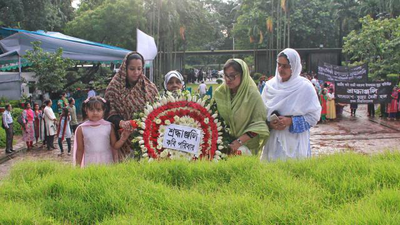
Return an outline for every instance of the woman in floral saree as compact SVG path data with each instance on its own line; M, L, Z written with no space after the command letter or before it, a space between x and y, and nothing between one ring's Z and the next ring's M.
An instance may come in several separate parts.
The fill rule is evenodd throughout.
M132 119L135 112L143 111L147 102L153 102L158 94L158 91L156 87L143 73L144 65L144 61L143 56L136 52L130 52L125 58L118 72L114 76L106 90L105 97L110 106L110 111L107 120L111 122L116 130L117 132L121 129L132 129L130 121ZM131 136L119 150L119 157L121 161L129 156L133 157L130 145L132 138Z

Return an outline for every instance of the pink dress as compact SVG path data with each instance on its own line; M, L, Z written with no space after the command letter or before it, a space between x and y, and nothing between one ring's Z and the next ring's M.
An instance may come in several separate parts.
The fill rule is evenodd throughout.
M80 126L82 130L84 145L84 154L83 161L80 167L84 167L91 164L109 164L113 163L112 148L110 142L111 128L112 130L111 123L103 120L99 123L95 122L95 123L88 121L84 123ZM75 161L76 150L76 146L74 149L74 159Z
M23 120L26 125L26 129L23 133L23 141L27 142L31 142L35 141L35 136L34 123L35 115L33 110L29 109L25 109L23 112Z

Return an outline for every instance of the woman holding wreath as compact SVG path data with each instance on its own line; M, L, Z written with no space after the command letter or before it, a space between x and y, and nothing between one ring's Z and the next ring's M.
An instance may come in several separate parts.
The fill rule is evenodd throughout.
M266 109L261 98L258 88L250 76L249 70L247 65L242 59L229 59L224 66L224 83L216 89L214 98L217 105L218 111L227 124L230 128L230 134L236 138L230 145L231 153L237 154L242 145L246 146L252 154L257 154L269 136L269 130L266 123Z
M118 131L121 129L133 130L130 120L132 119L135 112L143 111L147 102L153 102L158 94L158 91L156 87L143 73L145 60L142 55L136 52L132 52L127 54L118 72L114 76L107 88L105 94L105 98L110 105L110 111L107 120L114 124L114 128ZM120 160L124 159L131 155L131 150L130 143L132 139L130 137L118 151Z

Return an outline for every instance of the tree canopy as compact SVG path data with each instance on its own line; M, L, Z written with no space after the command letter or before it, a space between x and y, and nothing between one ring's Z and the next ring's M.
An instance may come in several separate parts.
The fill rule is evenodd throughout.
M385 79L388 74L400 74L400 16L396 19L393 18L389 19L374 19L369 16L359 19L363 27L358 31L353 31L345 38L345 42L343 52L347 54L352 65L357 65L367 63L369 68L371 79Z

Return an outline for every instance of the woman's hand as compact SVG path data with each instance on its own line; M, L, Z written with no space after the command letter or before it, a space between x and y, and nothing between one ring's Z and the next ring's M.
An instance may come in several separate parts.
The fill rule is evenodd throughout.
M279 119L275 120L270 123L271 128L277 130L282 130L286 129L286 127L290 126L292 123L292 119L291 117L279 116Z
M129 120L127 121L121 120L119 124L120 129L121 129L132 132L134 131L134 129L131 124Z
M241 144L236 140L234 141L230 144L229 145L230 150L231 148L231 153L234 154L236 154L238 150L239 147L241 147Z

